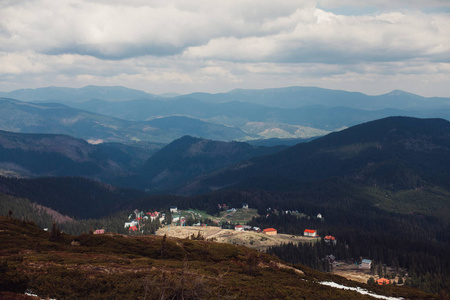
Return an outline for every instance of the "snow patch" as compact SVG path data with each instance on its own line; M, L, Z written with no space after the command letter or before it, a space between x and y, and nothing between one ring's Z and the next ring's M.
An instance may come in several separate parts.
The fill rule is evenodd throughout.
M368 291L368 290L357 287L356 288L352 287L349 287L332 282L319 282L320 284L328 286L335 288L347 290L355 291L361 294L368 295L372 297L380 299L393 300L400 300L405 298L399 297L401 298L395 297L391 297L379 295Z

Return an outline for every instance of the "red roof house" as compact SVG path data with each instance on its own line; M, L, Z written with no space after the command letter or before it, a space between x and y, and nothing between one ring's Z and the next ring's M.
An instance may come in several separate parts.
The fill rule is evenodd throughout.
M130 228L129 226L129 231L136 231L139 229L135 226L131 226Z
M316 237L317 236L317 232L316 230L306 229L304 231L304 236L312 237Z
M235 228L236 231L244 231L244 227L241 225L236 225Z
M267 228L263 230L263 233L269 235L275 235L277 234L277 230L273 228Z
M330 244L336 245L337 240L336 239L334 236L328 235L324 237L324 239L325 243Z

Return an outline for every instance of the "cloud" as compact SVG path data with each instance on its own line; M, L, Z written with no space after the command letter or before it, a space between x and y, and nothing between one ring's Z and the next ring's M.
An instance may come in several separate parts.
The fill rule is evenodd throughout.
M387 77L401 89L408 85L432 93L426 82L442 93L450 94L450 89L437 85L450 81L450 2L446 0L359 1L355 0L288 0L274 1L264 0L194 1L172 0L167 1L145 0L72 0L64 1L42 0L2 0L0 7L0 89L27 86L52 85L80 86L89 84L110 85L125 85L153 92L175 91L180 92L200 90L213 91L237 88L297 85L309 84L335 88L338 84L355 90L359 86L370 92L374 92Z
M332 63L358 63L362 61L389 61L406 60L418 57L426 57L439 60L439 57L447 57L450 49L450 18L445 15L429 15L421 13L412 13L408 15L401 13L385 13L372 16L364 16L352 17L332 14L319 9L298 11L290 16L291 23L286 22L286 27L278 33L259 37L247 37L240 39L234 37L212 39L208 44L190 48L186 51L187 55L210 58L214 57L218 59L240 61L264 61L302 63L309 62Z
M422 56L438 59L448 53L450 46L450 19L448 14L432 14L415 11L407 13L399 12L354 16L339 15L317 8L313 1L283 1L275 3L271 1L228 1L223 3L207 1L170 1L162 3L158 1L86 1L78 0L66 1L37 0L25 2L4 2L0 15L0 51L10 52L32 50L38 53L53 54L73 54L88 55L103 59L121 59L148 55L167 56L182 54L203 58L237 61L322 62L347 62L364 60L383 61L406 59ZM323 0L317 3L325 7L333 6L335 2ZM386 1L377 1L379 7L393 6ZM348 0L341 3L356 6L361 2ZM436 0L427 5L445 5L445 2Z

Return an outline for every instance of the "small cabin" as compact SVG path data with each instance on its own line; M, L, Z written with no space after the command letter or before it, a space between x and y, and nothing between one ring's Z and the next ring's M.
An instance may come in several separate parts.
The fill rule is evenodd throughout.
M316 230L306 229L304 231L304 236L307 237L317 237L317 232Z
M244 231L244 226L240 225L236 225L235 227L235 231Z
M363 259L360 265L360 268L365 269L371 269L371 267L372 261L369 259Z
M273 228L267 228L263 230L263 233L267 235L277 235L277 230Z

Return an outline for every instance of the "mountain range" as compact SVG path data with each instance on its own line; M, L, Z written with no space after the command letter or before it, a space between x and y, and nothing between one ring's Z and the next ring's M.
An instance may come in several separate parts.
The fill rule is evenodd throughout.
M197 194L206 193L224 188L281 191L296 191L304 189L309 183L324 182L338 178L351 185L347 192L363 189L367 192L376 190L376 195L371 195L374 201L394 209L384 198L384 193L393 193L398 199L413 196L417 200L413 208L446 219L445 214L450 215L447 197L450 193L450 122L440 119L420 119L405 117L390 117L359 125L290 147L283 146L269 147L252 146L246 143L214 141L185 136L152 153L124 145L114 144L90 145L84 141L65 136L16 134L1 131L0 138L2 155L1 164L3 174L18 176L82 176L123 187L144 190L153 193ZM428 205L424 204L421 199L427 199ZM441 207L434 211L429 207ZM140 153L141 159L135 154Z
M135 140L155 141L167 143L184 135L227 141L279 138L284 139L308 138L322 136L330 132L373 120L391 116L405 116L425 118L436 117L450 120L450 98L427 98L397 90L384 95L372 96L359 93L310 87L296 87L256 90L236 90L220 94L197 93L174 96L159 96L121 87L103 87L89 86L81 89L59 88L54 87L37 89L19 90L7 93L0 93L0 96L26 101L35 108L32 114L23 112L26 102L15 102L16 106L9 105L9 110L5 111L6 116L15 116L13 121L10 117L0 125L0 129L24 132L41 132L69 134L86 140L113 141L125 143ZM58 103L64 106L64 114L70 115L62 120L50 116L57 108L62 112L63 106L51 105L44 103ZM175 120L179 125L174 132L174 125L170 128L158 127L161 123L166 124ZM37 122L31 122L35 117L41 120L39 128L34 128ZM160 121L167 117L172 117L171 121ZM193 127L193 119L197 120L197 124Z
M290 288L298 287L297 271L274 268L266 271L251 268L273 259L232 254L243 250L207 241L195 244L188 240L171 241L165 238L137 246L148 237L125 238L121 235L96 236L87 234L77 237L63 235L58 245L54 235L36 231L27 220L49 227L52 218L46 212L57 214L65 221L65 230L79 234L93 228L114 228L115 232L126 234L123 223L134 209L169 213L168 206L176 205L180 210L200 210L230 225L238 222L222 208L240 208L244 202L257 213L247 224L253 227L277 229L279 233L301 235L306 228L316 230L320 236L334 235L337 245L322 242L294 245L290 243L269 251L294 264L300 262L316 269L327 270L332 267L326 258L333 254L337 260L355 265L363 258L372 259L379 276L393 276L383 269L383 264L405 280L404 285L447 296L450 284L450 224L450 107L448 98L426 98L400 91L378 96L305 87L257 90L237 90L221 94L155 95L119 87L90 87L80 89L57 88L19 91L0 94L0 121L0 209L3 215L1 234L8 238L8 262L0 261L0 287L9 286L14 278L25 287L31 282L41 295L52 295L49 282L64 279L59 286L75 286L73 279L91 273L67 273L69 269L84 265L87 272L97 263L104 269L106 260L117 259L113 266L143 267L144 274L153 269L155 277L139 277L138 286L165 278L160 270L179 266L173 279L183 275L189 262L207 267L198 272L214 281L223 274L228 286L235 286L237 276L248 295L254 295L252 283L276 273L293 284ZM18 271L31 266L28 262L43 257L46 262L57 259L47 271L38 274ZM385 294L411 298L425 296L414 292L397 293L396 287L388 287ZM122 279L114 272L107 281L102 270L95 285ZM308 268L300 267L309 279L322 277ZM63 267L59 255L70 258ZM98 251L98 260L92 261L92 251ZM165 262L164 252L176 260ZM80 261L83 253L88 254L87 262ZM33 240L21 230L40 238ZM211 261L219 262L221 267L209 265ZM160 225L156 222L145 234ZM57 295L67 295L64 287ZM211 220L204 219L205 224L212 225ZM55 249L64 250L55 256ZM16 215L23 220L11 220ZM15 228L15 234L6 231Z
M204 138L231 140L246 140L248 135L239 129L217 124L208 123L203 121L181 116L170 116L169 119L161 118L148 121L129 121L69 107L61 104L49 103L33 103L4 98L0 98L0 130L27 133L48 133L69 135L87 140L92 143L115 142L132 143L141 141L159 143L168 143L187 134L197 135Z
M275 146L271 147L255 146L242 142L227 142L215 141L185 136L165 146L159 144L145 143L125 144L113 143L91 144L83 140L64 135L50 134L29 134L0 131L0 174L7 176L30 178L48 176L79 176L142 190L155 191L167 190L177 184L182 184L197 177L238 162L255 157L274 153L286 148L286 146Z

